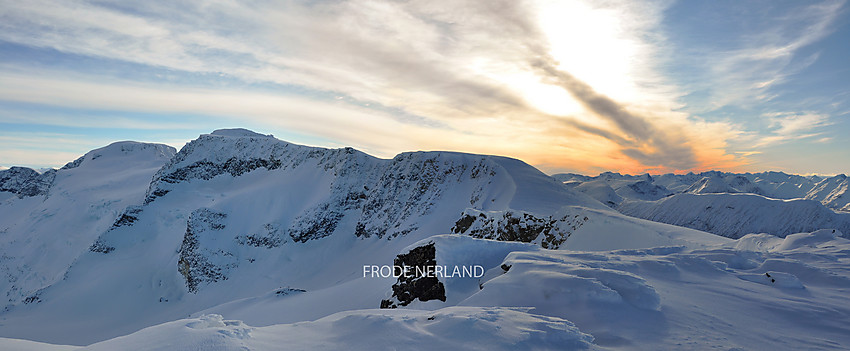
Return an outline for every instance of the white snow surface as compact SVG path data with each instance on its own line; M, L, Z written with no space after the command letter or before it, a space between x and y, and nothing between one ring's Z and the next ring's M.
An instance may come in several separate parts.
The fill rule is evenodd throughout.
M165 148L125 144L96 150L58 171L46 195L7 198L0 206L0 245L8 304L0 314L0 350L339 350L445 349L450 350L645 350L690 349L753 350L850 348L850 310L846 303L850 286L850 243L839 230L791 233L783 239L770 234L751 234L735 240L696 230L626 216L514 159L446 152L408 152L385 161L348 148L330 150L296 145L245 130L220 130L200 137L171 157ZM396 278L363 277L363 265L391 265L395 256L432 243L437 266L481 265L486 269L482 277L440 277L446 299L418 300L396 309L377 309L383 299L391 299ZM544 249L543 233L528 242L497 241L450 233L468 213L497 220L522 234L541 222L566 235L557 250ZM615 189L632 189L652 199L656 180L648 175L621 179L609 174ZM473 222L470 230L488 228L485 223Z
M553 178L574 187L579 184L601 181L607 184L625 199L653 201L675 193L709 194L714 193L746 193L757 194L776 199L803 199L815 200L834 210L840 210L850 202L850 195L846 195L850 181L844 174L829 177L796 175L779 172L745 173L733 173L714 171L700 173L651 175L623 175L618 173L606 172L594 177L569 173L565 174L554 174ZM649 192L649 185L653 186ZM637 184L642 182L647 184ZM654 194L664 194L659 196Z
M257 309L206 311L195 317L168 322L81 348L85 350L274 350L283 348L297 350L362 350L423 349L636 350L680 349L763 350L789 349L832 350L850 348L850 310L845 303L850 284L850 241L826 230L812 233L800 233L781 238L768 235L749 235L740 239L698 249L679 246L603 251L546 250L530 244L498 242L455 235L435 236L408 248L430 242L436 243L438 264L477 262L492 266L471 290L467 284L447 284L448 302L432 301L390 310L351 308L310 321L256 323L250 315L262 313L282 321L300 305L311 292L265 298L279 301L255 300ZM323 304L350 306L346 295L373 294L377 289L342 284L333 288L334 294L324 296ZM0 346L50 350L69 348L0 338Z
M118 215L128 206L141 203L152 175L172 157L176 150L166 145L131 142L116 142L108 146L91 151L55 173L55 177L46 195L20 198L13 197L0 202L0 273L3 277L0 281L0 295L4 297L3 305L20 303L28 297L37 302L37 291L61 280L71 263L88 248L100 234L112 225Z
M846 195L850 181L842 174L831 177L789 175L781 172L746 173L740 174L711 171L698 174L626 175L608 172L592 177L571 174L553 175L554 179L565 180L565 186L583 193L627 215L706 231L724 236L737 238L747 234L765 232L779 236L821 229L838 229L847 234L850 230L850 218L846 213L850 208L850 195Z
M788 200L772 199L752 194L683 194L674 195L654 202L632 201L625 201L617 208L624 214L659 222L674 224L735 238L745 234L766 232L781 237L798 232L811 231L827 228L839 230L846 233L850 232L850 213L832 211L816 201L800 199Z

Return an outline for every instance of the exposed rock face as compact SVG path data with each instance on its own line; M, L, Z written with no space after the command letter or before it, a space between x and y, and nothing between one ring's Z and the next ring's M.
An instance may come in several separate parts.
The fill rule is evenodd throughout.
M138 206L130 206L124 211L114 223L110 229L114 229L119 227L132 225L134 223L138 220L138 216L142 211L142 207Z
M357 224L356 235L363 237L377 236L390 238L406 234L418 227L405 224L409 219L429 214L448 189L447 184L458 184L465 181L480 182L496 175L495 167L482 158L471 164L454 158L444 157L439 153L428 153L418 152L401 154L395 157L390 164L380 175L375 184L370 184L367 188L373 190L365 194L361 219ZM470 195L469 204L479 205L482 201L482 186L478 186Z
M179 252L178 270L184 278L189 292L194 293L198 292L198 285L202 283L209 283L227 279L225 272L228 265L216 265L213 261L220 261L222 255L227 256L227 253L223 253L212 251L208 248L200 245L200 239L204 236L213 236L226 227L222 221L226 218L226 214L216 212L206 208L202 208L192 212L187 224L187 228Z
M549 248L558 248L580 224L577 218L549 215L565 205L603 207L592 199L568 189L522 161L499 157L446 152L404 152L391 159L379 159L350 148L328 149L296 145L269 136L242 130L221 130L200 137L187 144L153 175L141 206L127 208L88 250L100 253L120 251L139 236L134 234L136 223L165 220L183 222L188 217L177 267L191 293L203 290L203 284L225 280L258 260L265 261L288 248L281 246L305 243L335 235L354 235L362 239L375 238L389 240L405 236L449 231L454 215L467 209L498 209L508 213L499 220L477 225L465 234L484 237L487 230L500 233L498 240L534 242ZM531 210L524 212L509 210L512 206Z
M259 168L271 170L282 167L282 161L276 157L290 144L286 143L271 143L272 149L253 150L263 141L276 140L268 136L258 134L232 137L211 134L202 136L186 145L172 157L170 161L155 174L145 198L145 203L149 203L155 199L168 193L172 187L168 184L175 184L196 179L207 180L222 174L229 174L234 177L239 176Z
M107 254L115 250L115 247L110 246L106 244L103 240L98 239L89 247L89 251L94 252Z
M393 294L393 299L381 300L380 308L396 308L399 306L406 306L416 299L423 301L435 300L446 301L445 288L442 282L439 281L437 277L419 276L415 274L417 266L420 271L426 271L428 267L432 267L438 265L435 258L436 252L434 242L422 246L416 247L407 253L398 255L394 261L394 266L399 267L407 266L412 268L411 276L400 275L397 283L392 286Z
M9 192L16 194L18 198L31 197L35 196L46 195L55 177L56 171L51 169L41 174L32 169L24 167L12 167L7 170L0 171L0 191Z
M411 220L430 213L435 205L452 186L467 181L480 183L470 195L469 204L480 206L484 200L481 194L485 186L496 173L496 165L485 157L435 152L417 152L400 154L391 160L380 160L350 148L324 149L296 145L258 134L232 136L216 133L202 136L186 145L154 176L146 195L146 204L166 195L182 183L197 181L207 181L221 175L240 176L256 170L294 172L302 166L313 165L331 175L329 196L299 214L285 232L297 243L324 237L333 233L344 216L353 212L359 217L354 231L356 236L367 238L372 236L393 238L419 229Z
M532 242L538 241L543 248L556 249L567 240L571 234L589 220L587 216L579 213L540 217L521 211L509 211L485 212L469 209L462 213L460 218L451 229L454 234L466 234L478 238L506 241Z
M262 233L250 234L236 237L237 244L255 247L272 248L278 247L287 241L286 240L281 233L282 232L278 224L266 223L268 224L263 225L263 229Z
M140 206L128 206L121 214L107 231L107 233L122 227L131 226L138 220L138 215L142 212L143 208ZM107 254L115 250L115 247L108 245L102 237L100 237L89 247L89 251Z

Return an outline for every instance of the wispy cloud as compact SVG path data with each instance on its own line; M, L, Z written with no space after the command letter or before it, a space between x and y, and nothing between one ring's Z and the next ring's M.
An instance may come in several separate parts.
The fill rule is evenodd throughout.
M48 166L61 166L79 157L89 150L109 144L114 140L106 138L80 138L80 135L41 132L13 133L0 132L0 150L3 150L0 160L4 166L24 166L38 168Z
M762 147L795 140L817 137L823 134L817 131L831 124L829 116L810 112L804 113L786 113L770 113L763 116L770 121L771 130L769 135L763 136L755 143L754 147ZM831 138L820 138L820 140L829 141Z
M702 69L690 72L699 78L691 82L690 90L708 92L702 103L692 103L692 109L704 112L732 104L753 105L758 102L777 98L769 89L786 82L789 77L800 72L814 63L820 55L816 52L799 57L800 50L823 39L836 29L836 20L842 12L845 4L845 0L831 0L818 3L797 3L779 13L776 9L780 4L766 4L766 8L759 12L768 15L757 17L743 17L734 19L740 21L754 21L752 25L746 26L737 37L728 37L723 43L689 51L684 58L698 63L702 62Z
M578 2L568 5L555 1L376 1L356 0L327 2L261 1L246 5L236 1L212 2L33 1L19 2L0 0L0 40L64 53L134 63L160 70L218 75L265 87L261 89L199 88L191 80L142 83L76 72L27 72L26 67L1 73L0 100L76 108L159 113L200 114L319 136L385 156L410 149L444 149L511 155L552 170L614 169L628 172L684 170L735 164L735 155L726 152L726 139L734 134L729 123L708 121L673 110L681 93L656 70L662 38L656 34L664 4L615 2L602 4ZM769 58L754 58L744 51L729 55L767 63L782 59L780 45ZM554 12L562 13L574 27L564 27L546 16ZM69 123L59 116L45 123ZM100 123L93 118L78 125ZM115 120L129 127L134 121Z

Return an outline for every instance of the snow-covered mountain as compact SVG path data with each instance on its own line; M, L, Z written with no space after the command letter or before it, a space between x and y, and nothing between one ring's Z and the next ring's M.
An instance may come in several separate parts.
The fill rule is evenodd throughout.
M819 201L829 208L838 209L844 211L850 212L850 193L848 193L848 187L850 187L850 181L843 173L836 176L824 179L815 184L805 195L805 199Z
M753 194L691 194L686 193L673 195L653 202L633 201L624 201L618 208L622 213L659 222L673 224L705 231L736 239L748 233L767 233L781 237L791 234L828 228L838 229L844 233L850 233L850 213L832 211L818 202L804 199L786 200L772 199Z
M1 194L8 194L0 205L0 269L3 277L0 281L0 293L4 298L3 306L38 302L38 291L61 280L72 262L88 249L101 232L110 227L120 213L127 207L141 202L152 175L174 155L175 149L165 145L130 142L118 142L90 152L58 170L48 171L40 174L32 169L15 167L0 172Z
M685 193L698 194L727 193L744 193L759 194L764 192L746 177L741 175L731 175L726 177L712 176L704 177L684 190Z
M782 237L792 233L809 232L824 228L839 229L846 234L850 228L850 213L846 213L848 208L846 196L848 182L844 174L828 178L816 176L806 177L775 172L737 174L713 171L697 174L690 173L682 175L670 174L651 176L647 174L636 176L607 172L595 177L567 174L552 176L562 180L566 187L582 192L627 215L701 230L729 237L736 238L752 233L768 233Z
M0 321L0 348L41 349L76 349L65 345L89 345L84 349L252 349L434 349L668 349L680 346L761 349L783 346L849 346L843 292L850 287L845 251L850 247L839 231L789 235L784 241L772 236L750 235L736 241L706 232L625 216L581 191L598 188L620 207L625 201L664 201L669 190L648 175L625 178L609 175L616 187L574 176L569 187L522 162L511 158L448 152L408 152L383 160L350 148L330 149L302 146L239 128L201 135L178 151L162 145L121 142L93 151L57 171L50 181L20 168L1 179L8 195L0 204L0 235L7 302ZM419 267L480 267L482 276L398 277L365 274L369 267L395 264ZM754 329L758 310L775 303L789 306L772 314L765 328ZM22 197L20 189L33 182L46 183L44 192ZM777 337L772 331L790 329L805 315L805 326ZM801 294L814 295L810 303Z
M15 196L19 198L29 197L41 195L45 195L55 176L55 170L51 170L43 173L40 173L33 169L22 167L12 167L6 170L0 170L0 197L0 201Z

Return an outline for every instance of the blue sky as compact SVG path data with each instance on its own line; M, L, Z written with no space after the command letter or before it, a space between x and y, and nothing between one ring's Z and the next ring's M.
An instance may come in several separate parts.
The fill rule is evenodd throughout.
M799 2L795 1L406 1L152 1L137 3L114 1L0 1L0 166L59 167L89 150L120 140L160 142L177 147L217 128L244 127L296 143L330 147L352 146L382 158L412 150L449 150L517 157L550 173L570 171L592 174L607 170L627 173L719 170L836 174L850 171L850 57L850 17L846 1Z

